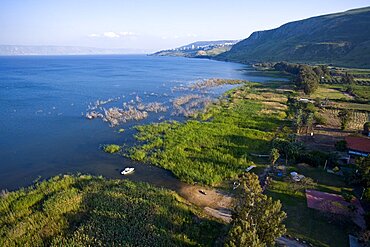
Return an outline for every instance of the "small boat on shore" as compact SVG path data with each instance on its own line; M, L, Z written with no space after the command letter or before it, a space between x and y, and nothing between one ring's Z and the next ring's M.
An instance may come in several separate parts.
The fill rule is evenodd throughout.
M204 190L199 190L200 193L204 195L208 195L207 194Z
M134 172L135 168L129 167L128 167L123 170L121 172L122 175L126 175Z

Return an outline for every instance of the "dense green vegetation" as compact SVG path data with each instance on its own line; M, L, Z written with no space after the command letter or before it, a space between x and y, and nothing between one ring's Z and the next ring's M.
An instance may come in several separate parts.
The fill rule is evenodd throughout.
M368 27L370 24L370 8L362 8L334 14L315 17L299 21L288 23L276 29L255 32L248 38L234 45L230 51L221 54L216 57L218 59L239 62L271 62L286 61L293 62L314 63L318 64L322 63L339 65L340 66L370 68L370 30Z
M104 145L103 149L105 152L110 153L115 153L120 151L121 149L122 148L118 145L114 144L110 144L105 146Z
M68 176L64 175L52 178L29 188L3 194L0 199L0 246L7 246L195 246L212 246L217 245L217 238L223 235L224 225L207 218L197 209L193 207L173 192L163 189L159 189L144 183L136 183L125 180L110 180L98 177L84 176Z
M205 113L198 116L199 120L190 120L184 123L170 122L136 127L139 133L135 136L142 143L129 151L131 158L160 166L171 171L182 180L189 183L198 182L209 185L216 185L227 179L235 178L245 169L253 164L250 153L265 154L270 153L270 142L274 136L277 129L285 123L285 109L281 102L285 102L287 97L282 93L272 93L266 88L260 88L255 84L246 84L240 88L230 91L219 103L212 106Z
M257 247L274 246L275 240L286 232L285 226L281 223L286 217L286 213L281 210L282 206L280 201L273 201L272 198L262 194L262 190L258 176L252 173L246 173L242 180L241 192L240 193L236 205L234 218L225 246L230 247L238 247L242 246Z

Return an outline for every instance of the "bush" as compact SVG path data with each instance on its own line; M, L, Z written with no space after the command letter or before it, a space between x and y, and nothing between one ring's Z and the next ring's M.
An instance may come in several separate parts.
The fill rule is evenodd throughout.
M103 150L105 151L103 152L110 153L115 153L120 151L121 149L122 148L118 145L114 144L112 144L104 146Z
M339 172L340 170L338 166L336 166L331 170L334 172Z
M351 192L346 191L342 191L342 195L343 199L347 202L351 202L354 197L351 193Z
M317 124L323 125L327 124L327 120L322 116L324 115L319 114L321 113L315 112L314 115L314 119Z
M366 203L370 203L370 188L365 188L363 195L362 199L363 197L363 199Z
M134 160L140 161L144 161L144 159L145 159L147 155L145 151L140 150L136 149L133 149L131 152L129 157Z
M319 151L312 151L310 152L302 152L296 159L297 162L306 163L314 167L323 166L324 166L326 161L329 166L334 166L337 162L337 157L336 155L332 153L330 154Z

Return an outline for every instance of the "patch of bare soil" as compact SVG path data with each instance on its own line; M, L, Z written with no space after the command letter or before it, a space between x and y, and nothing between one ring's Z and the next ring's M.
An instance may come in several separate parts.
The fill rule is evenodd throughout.
M305 135L298 136L298 140L305 143L306 146L311 150L327 151L328 152L335 151L335 143L339 141L344 139L344 137L349 135L353 133L354 132L348 131L343 131L337 128L329 127L321 127L319 128L315 128L314 130L314 134L313 136Z
M222 191L216 189L203 187L196 185L187 185L182 187L176 192L181 196L190 202L204 209L205 213L212 216L220 219L228 223L231 221L231 210L233 203L233 197Z

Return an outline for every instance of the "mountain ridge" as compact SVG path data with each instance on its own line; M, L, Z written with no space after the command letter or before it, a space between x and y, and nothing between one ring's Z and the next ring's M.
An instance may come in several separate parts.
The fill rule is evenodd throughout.
M163 50L156 52L150 55L157 56L172 56L191 57L206 58L210 58L220 54L227 51L231 49L232 45L236 44L238 40L219 40L215 41L198 41L182 46L172 49Z
M307 19L290 22L274 29L254 32L247 38L234 45L230 50L215 57L214 59L245 63L258 62L275 62L280 61L314 63L326 63L344 66L370 67L370 25L370 7L366 7L333 14L312 17Z

